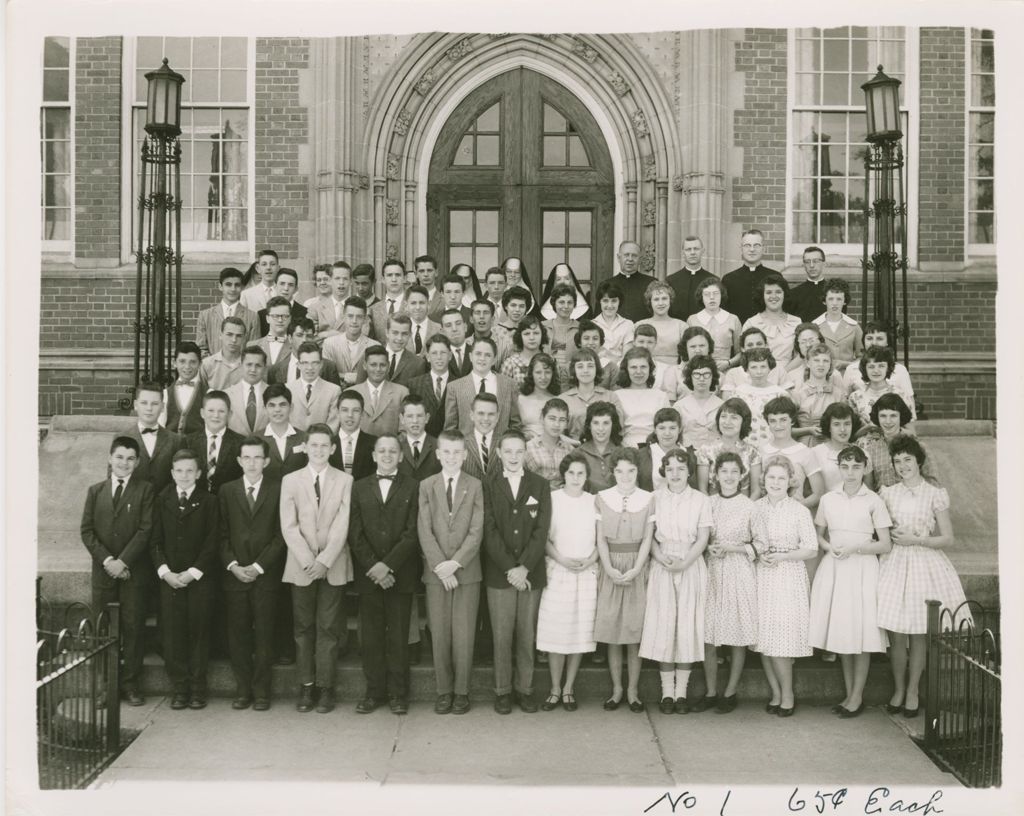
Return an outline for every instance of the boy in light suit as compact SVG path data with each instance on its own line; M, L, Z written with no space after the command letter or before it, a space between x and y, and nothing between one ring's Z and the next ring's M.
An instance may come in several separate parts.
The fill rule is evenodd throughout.
M339 386L322 379L322 352L315 342L304 342L298 349L296 354L299 363L300 379L286 383L292 395L291 423L297 430L306 430L313 424L326 423L335 434L339 426L338 413L338 400L342 391Z
M467 454L464 436L458 430L441 432L436 453L443 470L421 481L419 496L418 531L420 545L424 558L423 580L425 585L428 618L432 636L434 665L437 685L436 714L464 714L470 710L469 684L482 577L479 553L482 539L484 506L482 485L479 480L465 473L461 468Z
M319 422L308 429L306 444L309 466L285 476L282 482L280 512L282 533L288 550L283 581L292 585L293 611L296 646L296 661L301 687L297 710L308 713L316 703L318 713L327 713L333 710L340 618L344 585L352 579L352 561L347 543L353 479L349 475L330 466L327 461L334 450L332 429Z
M408 394L408 389L404 386L386 380L389 364L388 350L381 346L372 346L365 351L364 360L367 379L352 388L363 397L364 408L360 426L362 431L378 437L387 434L394 435L398 433L401 400Z

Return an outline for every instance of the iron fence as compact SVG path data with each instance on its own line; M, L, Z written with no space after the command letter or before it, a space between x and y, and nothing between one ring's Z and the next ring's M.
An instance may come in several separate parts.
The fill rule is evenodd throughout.
M96 615L84 604L73 604L58 616L37 593L36 711L39 784L40 789L83 789L116 757L120 749L119 657L119 604L113 603Z
M928 601L928 654L924 749L939 763L969 787L1000 786L1002 749L1001 711L1000 642L997 611L988 610L975 602L967 601L953 610L943 609L938 601ZM960 610L965 606L970 607L974 620L964 618Z

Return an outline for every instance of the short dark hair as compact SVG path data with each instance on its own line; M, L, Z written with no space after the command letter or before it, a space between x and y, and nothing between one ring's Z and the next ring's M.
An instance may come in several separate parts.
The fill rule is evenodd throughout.
M431 255L427 254L417 256L414 260L414 267L422 263L428 263L437 268L437 262L435 258Z
M682 428L682 420L680 414L675 408L669 407L663 407L656 411L651 425L656 429L658 425L664 422L673 422Z
M311 319L307 317L293 317L288 326L287 332L287 336L291 337L294 334L295 330L300 328L306 332L311 333L315 331L315 325Z
M295 269L284 267L280 267L274 277L275 283L281 277L285 275L290 276L295 279L296 285L298 282L298 274Z
M860 429L861 423L859 416L847 402L836 402L826 407L819 421L819 430L823 438L827 440L831 438L831 425L834 420L852 419L850 439L855 438Z
M728 294L725 286L719 278L715 277L710 277L700 281L695 288L694 293L694 297L698 303L703 303L702 299L704 290L711 287L716 287L719 291L721 296L720 303L720 307L724 308L728 301Z
M163 399L164 391L163 387L158 383L150 381L143 381L135 388L135 397L137 398L143 391L148 392L155 393L160 396L161 400Z
M612 426L609 440L611 444L617 446L621 444L622 434L622 425L617 408L613 403L606 401L598 401L590 404L587 409L580 441L584 443L592 439L590 426L594 418L605 416L611 418Z
M387 328L389 329L392 323L409 326L411 331L412 319L406 312L397 312L387 315L387 321L386 319Z
M567 284L561 283L554 286L549 297L549 302L553 308L557 300L561 297L572 297L575 304L577 292L573 287Z
M776 362L774 356L768 347L758 347L740 353L742 368L747 372L749 363L755 361L768 361L770 371L776 367Z
M230 316L223 319L221 323L220 330L223 334L224 329L229 325L237 326L243 330L243 333L247 328L244 322L240 317L234 316Z
M210 390L203 395L202 402L202 406L205 407L211 400L219 400L225 403L229 410L231 409L231 401L229 396L224 390Z
M266 248L258 251L256 257L257 261L264 256L271 256L275 258L275 260L279 260L278 253L272 249Z
M562 458L558 466L559 472L563 480L569 467L574 464L583 464L588 479L590 475L590 468L588 460L583 456L577 452L573 451Z
M620 446L612 451L610 457L610 463L613 469L621 461L625 461L631 464L635 467L639 468L640 460L639 452L636 448Z
M265 350L261 347L254 344L250 344L244 348L242 354L243 358L248 355L257 355L261 357L265 365L267 361L267 355Z
M419 284L415 284L406 289L406 299L413 294L420 294L427 298L429 302L430 296L426 288Z
M513 332L513 343L515 348L521 352L523 349L522 332L527 329L533 327L539 328L541 333L541 347L546 346L548 337L546 329L542 321L535 315L526 314L520 321Z
M392 266L396 266L400 268L404 274L406 270L404 263L400 259L394 258L387 258L383 263L381 268L383 273L388 267Z
M605 342L605 334L603 328L591 320L585 319L580 322L578 329L573 339L577 349L581 348L581 337L584 332L591 331L598 331L600 343L603 346Z
M605 297L617 299L621 305L624 299L624 294L620 286L614 281L610 279L606 279L599 284L596 291L596 296L595 305L599 308L600 301Z
M825 281L823 285L824 292L826 295L830 292L838 292L844 294L844 305L848 306L851 298L851 289L848 282L839 278L832 278Z
M490 275L498 275L507 280L507 276L505 271L501 267L493 266L486 270L484 277L485 282Z
M802 256L806 256L808 253L815 252L820 253L822 260L825 260L826 256L824 251L820 247L814 246L807 246L803 251Z
M767 338L764 332L760 329L754 326L750 326L742 331L739 339L739 343L741 350L747 337L753 334L759 334L767 346Z
M742 457L737 453L733 451L722 451L715 459L712 467L712 471L717 474L720 468L726 463L734 463L738 465L741 475L747 472L747 468L743 461Z
M194 354L201 359L201 351L198 345L192 341L183 341L176 346L175 357L176 357L182 354Z
M362 263L355 266L352 270L351 278L353 278L364 276L369 276L371 280L375 279L375 268L370 264L366 263Z
M113 454L117 448L124 448L134 452L138 457L139 453L139 444L133 437L122 435L113 437L108 453Z
M407 407L411 406L415 407L419 406L425 408L425 402L418 394L408 394L402 398L400 405L400 412L404 412Z
M493 337L474 337L472 340L472 347L471 352L478 345L483 344L487 344L491 349L495 356L497 355L497 344Z
M534 368L538 363L547 367L551 373L551 379L547 391L553 395L560 395L561 387L559 371L555 360L550 354L539 352L533 356L528 365L523 384L520 389L520 394L530 396L536 389L534 374Z
M684 330L680 339L677 345L677 362L687 362L689 358L687 350L687 344L692 338L697 336L704 337L708 344L708 355L713 355L715 348L714 339L708 331L702 327L698 326L690 326Z
M470 307L471 311L479 305L485 306L493 317L495 311L495 306L488 298L481 298L473 301Z
M532 306L532 296L529 291L519 286L515 286L506 290L503 294L501 300L502 307L507 311L509 303L513 300L523 300L528 311Z
M331 443L334 444L334 434L329 425L325 423L314 423L307 429L306 434L307 441L314 434L326 435Z
M914 456L918 463L919 468L924 466L927 456L924 448L918 439L910 434L902 433L895 436L889 443L888 447L890 459L901 453L906 453Z
M794 426L796 425L799 407L788 396L779 396L768 401L764 406L761 413L766 422L770 415L784 414L789 416Z
M192 449L186 447L178 450L172 455L172 464L184 460L190 460L194 462L198 469L200 464L199 457Z
M526 444L526 438L523 432L517 429L509 429L501 434L498 444L498 448L500 449L504 442L508 440L518 440Z
M858 366L863 380L867 384L868 378L866 366L868 362L876 362L883 361L887 363L886 379L892 376L895 366L895 354L891 347L887 346L882 347L878 346L871 346L864 351Z
M251 435L243 439L239 445L239 455L242 449L247 446L259 446L261 449L264 457L269 456L269 443L265 436L263 437Z
M801 322L795 329L793 337L793 358L806 359L802 353L799 344L799 339L801 334L806 331L814 331L819 339L819 342L825 342L819 325L809 322Z
M429 352L429 347L437 343L441 343L450 351L451 347L451 343L447 336L441 333L436 333L427 339L425 347Z
M269 385L264 391L262 399L265 407L269 402L273 398L284 397L290 405L292 402L291 390L283 383L274 383Z
M575 369L576 363L587 360L591 360L595 367L595 383L599 385L601 381L601 366L599 356L593 349L587 348L577 348L572 354L569 360L568 369L568 383L570 387L578 387L579 383Z
M868 459L864 450L856 445L846 445L837 455L837 464L846 461L850 460L866 466Z
M489 392L481 392L474 395L471 405L475 406L476 403L481 402L492 404L498 407L498 402L497 397Z
M321 360L323 359L322 351L319 345L311 341L306 341L301 343L296 352L296 358L300 359L303 354L310 353L316 353Z
M387 359L390 359L387 351L383 345L378 344L368 347L364 352L364 362L372 356L382 356Z
M878 417L881 410L895 410L899 412L901 428L908 424L912 419L912 413L910 408L907 404L898 394L892 393L886 393L881 396L875 401L870 410L869 415L872 423L877 426L879 424Z
M697 465L696 457L691 447L674 447L665 453L659 466L659 473L663 478L666 474L666 466L669 460L675 460L686 465L689 476L695 474Z
M224 267L219 274L218 281L221 285L226 280L236 278L242 281L244 275L241 271L233 267Z
M363 298L354 295L348 297L344 302L344 308L355 307L366 313L368 309L366 302Z
M719 386L720 376L717 365L712 357L708 355L697 355L687 361L684 370L684 383L691 391L694 390L693 381L693 372L705 368L709 369L711 373L710 391L717 391Z
M720 427L720 419L722 414L726 412L739 416L741 419L741 425L739 435L740 440L746 439L751 430L752 424L752 413L748 405L743 399L737 397L733 397L724 401L717 411L715 418L715 427L721 434Z
M449 272L451 273L446 274L441 281L441 289L443 290L444 286L451 284L457 284L461 290L465 291L465 283L459 275Z
M541 417L544 417L553 410L558 410L565 411L568 416L569 410L567 403L559 397L553 397L545 402L541 410Z
M766 288L773 285L781 288L783 292L783 311L785 310L786 302L789 296L789 285L783 276L777 273L770 273L754 286L752 299L758 313L762 312L766 309L764 298L764 293Z
M637 323L634 327L634 339L640 336L644 336L653 338L656 340L658 337L658 332L655 326L649 323Z
M634 359L643 359L647 362L649 369L649 375L647 381L647 389L652 388L655 381L655 364L652 356L647 349L634 346L627 351L623 356L616 381L619 388L629 388L631 383L628 371L628 363Z
M880 320L874 320L866 323L863 328L864 335L875 333L882 333L886 334L887 341L887 345L890 339L890 333L889 328L885 322Z
M363 409L365 402L361 393L353 389L346 389L338 396L338 405L347 400L358 402L361 410Z

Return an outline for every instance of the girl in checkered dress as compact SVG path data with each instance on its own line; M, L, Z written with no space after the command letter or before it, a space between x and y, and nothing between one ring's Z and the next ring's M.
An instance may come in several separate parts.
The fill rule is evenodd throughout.
M888 449L900 482L881 489L880 493L892 519L892 550L881 558L878 586L878 625L890 631L892 644L890 653L894 682L894 692L887 709L891 714L902 710L906 718L916 716L919 708L919 682L926 663L927 599L939 600L943 607L956 612L955 625L971 620L970 610L964 605L965 595L957 573L943 550L954 543L947 490L925 480L920 473L927 458L924 449L915 437L901 433L892 440Z

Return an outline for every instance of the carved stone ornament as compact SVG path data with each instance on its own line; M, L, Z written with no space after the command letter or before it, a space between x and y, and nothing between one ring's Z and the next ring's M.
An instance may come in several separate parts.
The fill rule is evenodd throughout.
M359 185L361 189L369 189L370 185L370 176L363 174L359 174Z
M572 52L579 56L587 62L593 64L599 56L596 50L578 38L573 38Z
M390 225L397 225L399 222L399 202L394 199L387 199L385 205L386 223Z
M623 76L618 71L612 71L608 78L609 82L618 96L622 96L629 92L629 86Z
M549 41L553 41L558 38L558 33L543 33L536 35L544 39Z
M398 258L399 249L396 244L387 244L385 250L385 254L387 259L391 259Z
M643 163L643 176L645 181L656 181L657 177L657 165L655 156L651 155L644 158Z
M675 191L683 191L685 187L685 180L683 175L676 175L673 179L672 185Z
M654 226L656 222L656 204L652 201L648 201L644 203L642 211L642 222L644 226Z
M408 132L411 122L411 113L406 109L402 109L398 114L395 125L395 133L400 136L405 136Z
M503 32L499 33L489 33L487 36L491 39L499 39L504 38L510 36L510 32Z
M401 157L394 153L389 153L387 158L386 169L386 177L391 180L395 180L399 178L399 173Z
M415 90L421 95L426 95L435 83L437 78L432 69L428 69L415 84Z
M468 36L459 41L451 48L447 52L448 59L452 61L457 61L470 53L473 49L472 42Z
M636 135L641 138L649 136L649 127L644 113L641 109L636 109L631 116Z
M653 272L655 259L655 250L653 244L644 244L641 251L641 256L639 266L641 272L648 273Z

